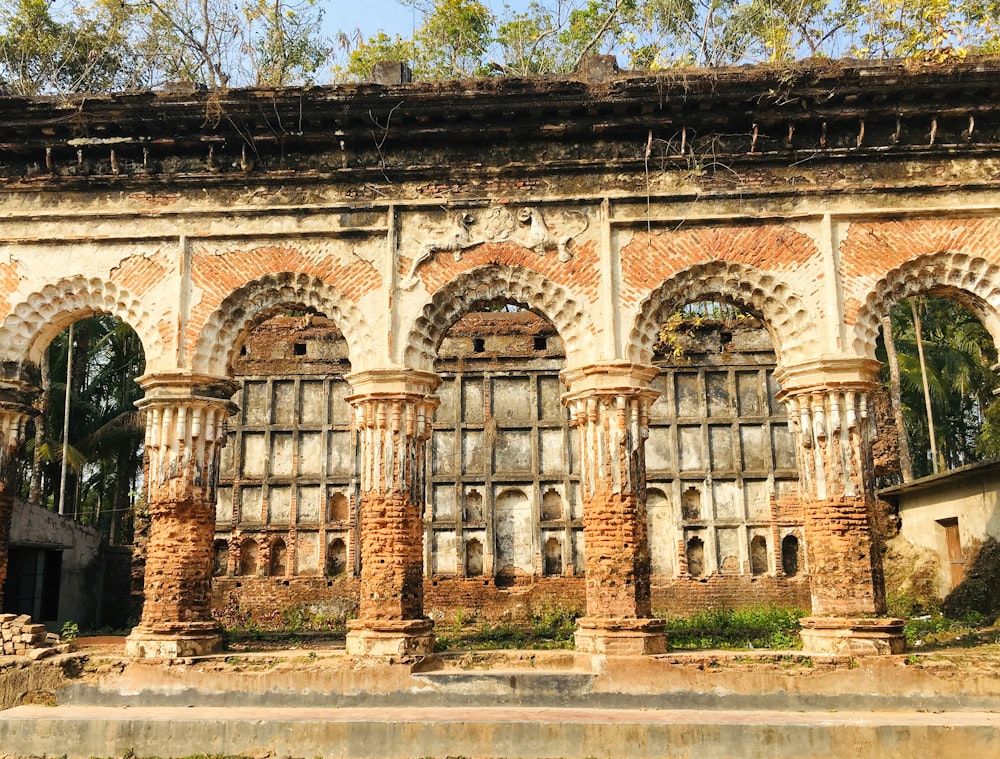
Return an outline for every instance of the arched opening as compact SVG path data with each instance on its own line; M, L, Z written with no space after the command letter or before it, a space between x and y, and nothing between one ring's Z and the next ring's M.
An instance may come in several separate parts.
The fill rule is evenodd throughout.
M651 406L649 435L646 446L647 489L670 496L673 529L658 528L668 533L674 547L683 539L689 575L696 577L717 572L722 586L729 582L735 590L741 577L773 573L766 546L754 538L772 533L780 525L801 524L796 445L788 424L786 408L776 397L780 388L774 377L777 361L774 342L764 318L749 305L729 299L727 293L716 293L716 297L663 307L652 360L661 372L652 385L661 394ZM651 558L657 557L651 521Z
M347 571L348 548L356 538L351 509L355 455L351 432L353 411L345 399L351 392L345 377L351 370L347 342L338 324L299 303L271 309L237 336L238 349L231 352L231 371L240 388L234 399L240 411L228 422L229 436L221 457L216 533L222 535L234 528L272 546L261 572L277 581L289 575L304 576L336 575ZM279 602L253 600L261 612L273 611ZM235 588L218 585L215 593L237 592Z
M478 571L473 574L466 554L466 576L474 576L480 571L491 571L500 587L548 574L544 557L539 567L536 557L545 555L545 531L581 536L561 546L558 574L564 572L562 562L576 562L582 574L582 521L576 494L571 435L558 372L565 368L565 351L560 335L552 324L537 313L502 297L471 305L443 332L433 369L442 378L427 465L431 520L425 521L425 544L431 547L426 571L429 576L443 575L454 559L439 560L434 553L448 546L480 546L484 555L473 562Z
M769 559L766 538L762 535L756 535L751 539L750 546L750 562L751 574L756 576L766 574L769 569Z
M259 544L252 538L245 538L240 545L240 558L238 574L245 576L253 576L258 574L259 560Z
M782 540L781 544L782 566L782 572L789 577L794 577L798 575L800 566L800 544L798 538L793 534L788 534Z
M37 383L41 389L37 404L38 411L27 437L32 466L26 470L21 492L28 500L100 530L112 544L131 544L135 501L142 482L144 418L134 405L144 395L134 380L146 370L142 341L131 327L111 315L100 314L80 319L61 331L50 343L41 361Z
M326 574L329 576L336 576L344 573L347 568L347 547L343 539L339 538L335 538L330 541L327 551L326 566Z
M270 551L269 568L269 575L273 577L281 577L285 576L287 569L287 549L285 541L279 538L272 542Z
M71 619L85 629L103 620L125 626L127 619L125 606L107 602L94 580L108 567L108 577L126 577L131 574L126 551L105 551L101 545L128 546L146 523L144 512L136 513L143 482L144 415L134 405L144 395L134 380L146 371L143 343L130 325L89 305L107 303L106 294L84 291L80 293L52 292L51 302L42 295L33 314L21 309L4 320L3 328L35 337L13 343L31 358L19 368L40 392L34 401L35 412L24 433L25 450L19 450L7 474L13 493L26 503L17 507L16 533L3 551L7 563L1 612L31 615L37 623L50 623L54 629ZM36 317L38 321L16 327L13 321ZM65 520L54 520L42 510L62 515ZM117 592L128 594L127 584Z
M875 396L875 409L879 419L880 439L875 440L875 462L878 484L884 486L943 472L1000 455L1000 406L993 394L999 383L992 368L998 360L993 337L975 313L986 307L965 292L932 289L927 293L912 296L895 303L882 323L875 354L882 363L881 376L883 392Z
M531 541L532 533L530 505L526 494L521 489L510 489L502 491L496 500L494 529L495 539L495 563L498 580L511 581L518 575L530 575L533 571L531 556Z
M653 488L647 491L647 529L649 548L651 574L661 577L668 577L674 574L674 564L673 555L676 551L676 543L674 527L674 510L665 493L661 489Z

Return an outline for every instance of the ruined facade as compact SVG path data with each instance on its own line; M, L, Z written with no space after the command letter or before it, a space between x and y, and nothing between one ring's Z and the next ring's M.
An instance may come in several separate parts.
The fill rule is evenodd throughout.
M435 369L442 379L425 464L424 562L425 596L429 614L506 619L555 607L582 610L586 554L580 486L580 451L562 395L563 345L556 330L537 313L508 310L467 314L449 329L439 349ZM767 331L759 321L728 308L729 320L692 312L654 353L656 401L651 405L647 454L647 519L652 607L679 613L715 605L766 603L809 605L794 445L773 376L775 357ZM238 599L241 610L272 617L296 604L341 615L356 603L360 560L357 498L346 375L350 372L345 341L334 323L316 316L278 316L251 330L234 367L241 389L223 456L217 511L213 606L221 608Z
M611 75L605 80L491 80L308 89L143 93L77 100L1 100L0 400L0 575L9 534L11 471L31 415L38 365L50 339L79 316L110 312L133 327L143 342L149 518L144 608L128 649L138 655L183 655L212 648L220 640L210 612L212 567L310 568L318 584L346 581L353 567L359 604L347 643L352 654L425 652L434 642L427 614L429 561L479 568L472 540L483 534L483 574L517 583L519 571L544 575L548 539L562 540L549 568L582 573L584 614L576 634L582 652L654 652L663 650L662 627L652 615L655 571L676 559L675 576L698 569L706 584L735 570L753 579L785 575L784 556L799 542L813 615L802 622L807 649L876 652L899 648L899 625L884 614L879 549L872 531L875 355L880 319L897 300L922 291L952 296L1000 335L997 62L990 59L929 68L867 63ZM466 516L474 484L453 474L454 501L438 490L447 460L445 414L454 407L459 364L441 354L450 330L465 316L508 303L542 316L559 337L561 386L527 371L528 399L558 395L567 413L570 471L555 477L543 470L557 433L543 414L497 429L457 416L446 423L517 453L525 436L538 441L543 467L520 484L489 494L515 540L491 542L499 528ZM700 301L731 303L756 316L769 332L777 368L661 376L655 353L662 326L683 305ZM340 363L342 382L235 379L248 328L281 314L316 314L332 322L344 339L323 359ZM240 518L288 518L287 539L278 535L237 558L233 541ZM226 442L266 453L270 466L256 487L238 483ZM701 470L716 450L757 459L724 487ZM649 538L664 510L682 517L666 553ZM530 553L518 553L526 501L541 517ZM716 401L756 405L746 418L717 416ZM258 392L275 412L266 421L244 399ZM550 491L563 499L556 519L541 520Z

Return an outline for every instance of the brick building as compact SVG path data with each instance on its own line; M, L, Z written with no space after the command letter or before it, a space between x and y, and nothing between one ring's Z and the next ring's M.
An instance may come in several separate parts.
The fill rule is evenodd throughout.
M578 650L660 652L665 640L651 609L682 609L727 592L807 596L813 614L802 623L806 649L880 653L901 646L899 621L885 620L879 548L872 528L875 348L881 319L895 301L924 291L957 298L1000 335L999 62L990 59L935 66L830 62L728 70L619 73L588 66L578 78L358 85L307 89L148 93L66 99L0 99L0 190L4 248L0 256L0 431L0 577L6 570L12 476L34 400L36 369L52 336L83 315L108 312L134 327L143 344L149 529L143 614L127 645L135 655L185 655L214 648L221 638L209 609L214 566L225 583L246 576L275 592L307 579L321 593L353 582L359 606L347 638L350 653L426 652L434 640L427 609L459 594L474 577L499 591L528 585L579 598ZM698 303L729 303L759 319L769 336L774 370L756 364L749 344L735 363L691 370L657 357L664 326L679 309ZM275 316L306 314L340 334L311 357L309 340L291 342L291 353L326 369L313 376L257 366L249 333ZM494 336L473 334L505 303L533 314L530 353L484 357Z

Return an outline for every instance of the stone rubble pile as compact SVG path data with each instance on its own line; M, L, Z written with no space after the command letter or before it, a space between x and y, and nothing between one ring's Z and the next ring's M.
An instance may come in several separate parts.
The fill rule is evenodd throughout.
M58 635L48 632L43 624L34 624L28 615L9 614L0 614L0 655L24 656L35 661L54 654L66 651L69 647L62 642Z

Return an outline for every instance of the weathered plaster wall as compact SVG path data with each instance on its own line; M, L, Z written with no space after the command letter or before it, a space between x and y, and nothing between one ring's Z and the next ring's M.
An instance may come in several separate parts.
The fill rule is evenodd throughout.
M978 545L988 538L1000 539L1000 469L994 461L982 464L972 465L937 476L928 477L906 486L892 489L886 495L898 504L901 536L914 545L931 550L939 557L938 587L940 598L946 596L953 586L949 565L949 553L944 522L956 520L964 554L969 561L974 557Z
M56 630L63 622L74 621L83 629L92 629L98 621L100 607L103 600L103 570L102 537L100 532L75 522L71 517L62 516L18 499L14 503L11 536L11 544L16 547L60 550L62 555L58 618L54 620L37 620L56 623Z

